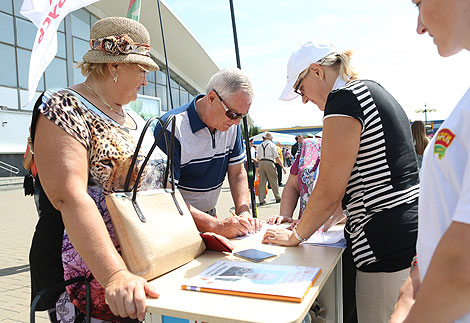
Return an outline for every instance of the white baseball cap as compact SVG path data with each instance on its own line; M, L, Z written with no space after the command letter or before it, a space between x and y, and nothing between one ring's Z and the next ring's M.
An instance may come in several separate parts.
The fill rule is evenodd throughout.
M290 57L287 67L287 83L279 99L282 100L292 100L299 96L299 95L295 93L293 87L300 73L306 69L311 64L316 62L325 57L331 53L336 51L335 47L331 44L319 44L310 41L303 44L296 48Z

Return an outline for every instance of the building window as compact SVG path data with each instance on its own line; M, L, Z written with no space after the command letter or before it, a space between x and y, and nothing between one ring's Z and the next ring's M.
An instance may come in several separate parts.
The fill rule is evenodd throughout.
M67 72L66 61L63 59L59 58L55 57L49 65L45 73L46 88L67 87L67 79L66 70Z
M11 0L2 0L4 1L0 1L0 11L3 11L12 14L13 10L12 4Z
M31 54L37 32L37 29L32 22L19 13L24 0L0 0L0 68L2 72L0 76L0 106L5 106L9 109L31 110L31 102L27 105L27 97L29 66ZM38 84L36 97L47 88L64 87L83 82L86 78L82 75L80 70L73 68L71 78L73 84L69 84L67 75L69 68L67 68L67 61L76 63L82 61L83 56L89 49L89 35L91 26L99 19L85 9L80 9L73 12L63 20L59 26L57 35L58 41L58 48L56 56L43 74ZM170 84L168 86L166 71L164 64L151 57L160 67L159 71L147 73L148 86L140 88L139 93L147 96L160 98L162 112L170 109L168 90L171 89L174 109L192 100L196 92L193 88L184 82L177 74L172 72ZM67 29L72 31L69 35L65 31L65 23L70 23ZM71 48L67 48L67 44L72 44Z
M5 42L10 44L14 44L14 30L13 17L7 14L0 12L0 25L2 26L0 29L0 40L1 42Z
M90 13L83 9L78 10L74 11L71 14L72 30L72 36L74 36L80 38L84 40L88 40L89 38L91 25L90 17Z
M90 48L89 43L88 41L73 37L73 61L76 62L80 62L85 54Z
M157 85L157 98L158 96L161 100L161 109L162 111L166 111L170 110L168 108L167 94L167 90L166 86L158 84Z
M0 85L10 86L13 87L17 87L17 77L16 62L16 58L15 47L8 45L0 43L0 71L1 69L0 78ZM3 105L0 101L0 105Z
M37 32L37 29L32 22L28 21L18 18L16 18L17 38L17 43L16 41L17 46L28 49L32 50Z
M0 86L6 86L11 88L0 87L0 105L12 109L31 110L31 106L34 102L27 104L27 97L28 79L31 51L33 47L37 32L37 28L27 18L20 14L20 10L24 0L0 0L0 23L2 27L0 31L0 67L2 71L0 78ZM67 80L66 56L67 58L66 44L65 23L63 20L59 26L57 35L58 39L58 48L56 56L44 73L39 81L35 98L37 98L41 92L45 90L47 81L47 87L68 87Z

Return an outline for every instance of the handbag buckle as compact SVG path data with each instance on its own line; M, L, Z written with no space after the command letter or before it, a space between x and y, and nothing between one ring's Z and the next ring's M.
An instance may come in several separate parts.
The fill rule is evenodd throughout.
M146 219L137 202L137 201L132 200L132 203L140 221L144 223L146 222Z

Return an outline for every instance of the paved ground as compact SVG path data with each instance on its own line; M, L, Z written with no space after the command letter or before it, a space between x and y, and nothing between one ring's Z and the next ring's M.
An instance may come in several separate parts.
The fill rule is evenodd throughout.
M22 189L13 189L15 190L0 191L0 304L0 322L29 322L30 284L28 254L31 241L37 219L37 215L32 196L25 197ZM229 186L226 180L223 186L217 209L220 217L229 216L229 209L233 207ZM279 204L276 204L271 189L266 199L267 204L258 208L258 215L259 219L265 219L271 215L279 213ZM49 322L45 312L38 312L36 316L36 322ZM284 174L284 182L287 177Z

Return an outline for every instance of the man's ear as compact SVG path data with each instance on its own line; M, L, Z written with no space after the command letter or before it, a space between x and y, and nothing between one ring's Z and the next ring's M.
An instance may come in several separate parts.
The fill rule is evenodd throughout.
M208 100L211 104L212 103L215 101L216 97L216 95L214 91L212 90L207 94Z

